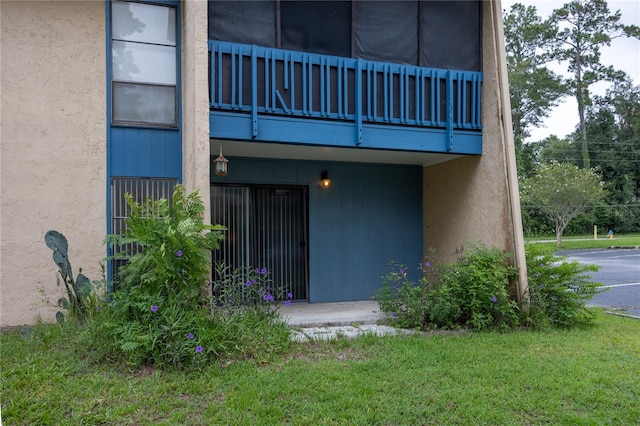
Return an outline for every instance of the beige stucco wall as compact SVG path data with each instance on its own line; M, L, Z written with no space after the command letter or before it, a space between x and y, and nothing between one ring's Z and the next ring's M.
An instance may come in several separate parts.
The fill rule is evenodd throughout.
M56 309L43 304L39 290L43 289L53 303L62 292L55 284L56 267L52 260L52 253L43 242L44 234L50 229L59 230L69 239L71 264L76 275L80 266L89 278L100 278L99 262L106 255L103 243L106 227L106 127L105 119L106 97L105 4L100 1L3 1L0 5L1 25L1 125L0 296L0 324L4 326L33 323L37 314L46 320L52 320Z
M425 168L423 173L424 231L424 249L435 248L445 261L455 260L455 251L469 243L481 242L488 247L499 247L512 253L516 262L521 269L521 281L526 278L518 194L515 170L515 155L510 130L511 126L508 96L506 74L502 70L500 49L504 55L504 42L495 21L502 18L495 12L500 10L499 2L485 1L483 7L483 70L484 74L482 114L483 132L483 156L469 156Z
M196 0L184 0L182 5L182 91L183 111L182 115L183 135L183 183L187 191L199 190L200 195L206 207L205 216L205 222L210 223L210 198L209 194L210 174L209 110L208 87L208 41L207 2Z

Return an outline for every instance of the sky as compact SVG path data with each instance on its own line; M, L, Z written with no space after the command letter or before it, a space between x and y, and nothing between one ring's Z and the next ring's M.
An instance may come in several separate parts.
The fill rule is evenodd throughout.
M611 65L616 69L625 71L632 79L636 85L640 85L640 39L619 38L613 40L610 47L601 47L601 62L605 65ZM551 135L555 135L562 138L574 131L579 121L576 100L567 96L557 108L553 109L549 117L543 121L542 126L531 130L531 135L526 142L539 141ZM608 0L609 10L613 13L619 9L621 13L621 23L628 25L640 25L640 0ZM502 9L508 12L513 4L520 3L526 6L536 6L538 15L545 19L551 15L552 11L560 8L570 1L544 0L502 0ZM591 94L604 95L609 85L605 83L600 83L590 86ZM558 73L566 72L566 65L555 63L548 66Z

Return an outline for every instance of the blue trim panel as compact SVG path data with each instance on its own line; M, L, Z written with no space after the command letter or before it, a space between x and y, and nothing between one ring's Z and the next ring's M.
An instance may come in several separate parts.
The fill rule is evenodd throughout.
M211 119L210 134L212 138L220 138L317 144L320 138L307 134L312 132L332 140L326 145L374 147L392 149L471 154L481 154L481 107L483 74L479 72L438 69L339 57L209 40L210 64L210 79L209 83ZM384 142L384 138L401 139L399 143ZM251 116L249 128L240 119ZM222 123L222 118L234 121L233 125Z
M211 111L210 116L211 138L316 145L322 146L353 147L443 153L480 155L482 151L482 134L475 131L451 130L451 140L446 129L434 128L420 128L408 126L396 126L366 123L361 124L362 139L359 144L352 124L338 121L295 118L275 116L262 116L256 138L252 133L253 128L252 117L248 114Z
M176 178L180 182L182 178L182 136L181 125L182 121L181 60L181 16L180 1L172 0L152 0L145 3L176 7L176 13L177 113L178 129L162 129L146 127L122 126L111 126L112 99L111 25L111 0L106 0L105 4L106 12L106 76L107 98L106 119L108 124L107 133L107 141L106 222L106 233L111 234L111 177L143 177ZM107 265L107 276L111 279L110 261ZM107 246L107 255L112 254Z
M416 280L416 269L423 257L422 226L422 167L378 164L260 159L230 157L229 175L222 178L212 175L211 182L246 184L305 185L309 187L309 302L326 302L370 299L381 284L381 276L388 272L388 264L392 260L408 265L410 273ZM320 188L320 173L327 169L333 184L328 188Z

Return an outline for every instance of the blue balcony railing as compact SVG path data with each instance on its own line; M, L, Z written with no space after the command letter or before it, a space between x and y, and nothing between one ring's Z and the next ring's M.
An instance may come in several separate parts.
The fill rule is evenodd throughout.
M439 128L446 133L450 150L455 130L476 131L481 129L481 98L482 72L437 69L291 51L210 40L210 109L251 114L252 134L254 138L258 135L259 115L273 115L303 118L353 122L356 130L356 145L361 144L363 123L397 125L418 128Z

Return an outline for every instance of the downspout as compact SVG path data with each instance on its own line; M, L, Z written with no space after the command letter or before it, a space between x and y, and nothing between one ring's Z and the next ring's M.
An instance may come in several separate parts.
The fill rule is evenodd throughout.
M496 56L498 84L500 93L498 105L500 117L502 121L503 140L505 147L504 152L507 175L507 185L512 227L513 255L518 271L517 294L517 300L523 310L528 310L530 302L528 287L526 260L520 202L516 161L509 93L509 87L502 15L501 0L490 0L491 4L494 40L494 45Z

